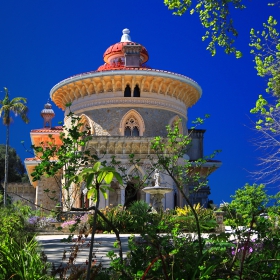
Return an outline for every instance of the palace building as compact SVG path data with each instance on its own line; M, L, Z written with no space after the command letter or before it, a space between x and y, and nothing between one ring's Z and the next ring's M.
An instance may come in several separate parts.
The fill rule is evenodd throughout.
M151 148L151 140L156 136L167 137L166 125L172 126L178 119L182 120L179 127L181 133L187 135L187 110L201 98L202 90L199 84L184 75L152 68L146 65L149 58L149 53L143 45L132 41L128 29L124 29L120 41L108 47L103 56L104 62L97 70L72 76L56 84L50 91L50 96L55 105L65 111L65 126L70 125L70 121L67 117L68 111L66 104L71 103L71 111L82 118L83 123L90 127L92 138L90 142L90 149L98 155L105 154L105 159L109 159L113 154L127 171L127 181L123 187L113 180L111 184L112 190L108 191L108 199L102 197L100 207L125 203L129 188L133 188L133 182L128 179L137 171L142 177L152 164L148 156L153 156ZM32 144L38 145L41 141L45 141L49 134L53 135L57 144L60 144L59 135L62 131L62 127L53 127L51 124L54 114L51 104L47 103L41 113L45 125L40 129L35 129L31 131ZM54 178L42 178L39 182L31 182L36 190L35 204L54 207L54 202L48 199L49 194L43 191L47 188L54 191L59 189L58 185ZM163 202L164 208L173 208L177 206L183 206L185 203L181 195L177 191L171 178L160 173L160 185L165 186L172 186L174 191L166 194ZM203 157L203 139L205 130L199 129L194 129L191 134L192 140L191 148L185 158L193 161ZM191 194L191 202L207 206L210 188L206 186ZM201 166L202 176L215 170L222 164L218 161L208 161ZM150 203L153 197L139 189L133 196L133 200L143 200ZM38 162L36 159L26 159L25 163L29 176ZM129 156L132 152L139 161L137 167L129 162ZM81 189L80 198L72 203L77 207L82 207L84 200ZM187 186L190 191L196 186Z

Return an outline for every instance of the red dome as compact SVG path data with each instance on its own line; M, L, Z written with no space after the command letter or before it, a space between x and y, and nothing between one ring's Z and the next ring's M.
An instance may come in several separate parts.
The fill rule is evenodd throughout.
M120 56L123 52L122 51L123 46L128 45L139 45L138 43L132 42L119 42L115 44L110 46L105 52L103 56L104 61L107 63L109 62L109 57L114 56L118 54L120 54ZM141 45L142 46L141 55L141 56L143 59L142 63L145 63L149 58L148 52L147 51L145 47Z

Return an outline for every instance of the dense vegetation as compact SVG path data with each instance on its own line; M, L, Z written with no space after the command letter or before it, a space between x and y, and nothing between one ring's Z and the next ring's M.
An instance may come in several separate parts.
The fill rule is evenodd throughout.
M96 207L81 210L94 210L95 215L94 219L87 215L74 220L65 221L72 229L80 231L78 247L89 232L92 232L91 249L93 245L95 232L115 232L117 241L116 246L120 253L107 252L111 259L111 266L106 269L97 263L88 263L88 274L84 266L73 269L65 268L70 272L67 277L65 272L60 274L60 279L193 279L228 279L267 280L280 279L280 271L279 194L272 196L267 195L263 185L246 185L241 189L237 190L231 203L223 205L219 211L224 213L225 225L231 226L231 232L215 232L216 222L213 210L190 205L182 209L169 210L163 213L154 213L145 202L136 202L126 209L120 206L103 209L98 209L98 204L100 192L106 195L107 188L103 185L103 181L108 184L114 176L121 182L120 174L116 172L116 166L108 166L97 158L89 154L87 150L81 149L89 139L87 130L80 132L80 126L72 127L72 133L76 135L74 141L63 135L66 140L60 150L51 145L44 150L49 154L34 173L34 179L39 179L41 175L54 176L61 167L66 170L66 184L61 187L68 191L71 183L87 182L88 198L96 201ZM280 45L277 21L270 16L262 31L250 30L251 46L258 76L268 78L267 91L274 98L271 106L261 94L251 112L261 114L256 124L256 129L264 133L273 142L262 142L264 147L275 147L276 152L271 152L265 159L270 171L275 171L277 176L272 178L274 182L278 180L279 130L279 72L279 53ZM47 270L48 266L41 254L33 235L25 222L32 214L29 208L16 204L0 209L0 279L52 279ZM202 24L207 30L202 39L209 40L208 50L215 56L217 46L223 47L226 53L234 53L238 59L243 55L233 46L238 33L230 16L230 8L244 9L243 0L218 1L164 0L165 4L177 14L181 15L189 10L191 14L198 14ZM166 172L173 178L177 187L188 203L188 198L184 191L187 175L193 166L186 162L182 166L178 166L178 160L185 150L189 140L169 130L169 144L157 136L153 147L157 152L158 160L154 167ZM125 259L122 254L119 233L139 233L140 237L131 236L129 243L129 251ZM5 171L1 173L13 176L5 181L20 181L22 166L14 164L8 169L7 159ZM11 107L4 109L10 101L8 97L2 105L0 113L13 111ZM75 175L80 168L79 163L90 166L77 176ZM73 208L68 195L64 200L68 209ZM8 130L11 118L7 113L4 120ZM50 163L49 158L55 154L59 161ZM44 153L43 147L37 147L37 153ZM168 155L162 152L167 148L173 152ZM8 156L10 165L14 154ZM7 129L7 146L10 133ZM269 174L265 168L261 174ZM26 118L26 109L21 111ZM204 162L202 158L197 168ZM92 251L89 255L91 262Z
M27 180L27 177L24 165L21 160L19 156L17 154L15 149L11 147L9 147L8 151L9 155L8 170L8 182L21 182ZM5 166L5 146L4 144L0 144L0 182L4 182Z
M268 196L263 185L246 185L242 188L237 190L231 203L222 205L218 212L223 212L226 226L230 226L231 231L225 232L216 232L217 225L214 219L216 210L199 207L195 207L202 230L203 251L202 256L198 258L200 250L196 232L195 220L189 207L178 208L174 211L168 211L161 213L150 212L150 207L143 201L133 203L127 210L120 206L103 209L99 210L122 232L139 233L136 235L132 234L129 240L129 250L126 258L122 261L120 256L113 251L107 253L112 260L109 268L102 268L97 259L92 269L92 279L253 279L280 279L280 237L278 221L279 215L279 194L275 196ZM81 241L87 236L89 227L85 226L86 221L91 225L93 219L88 218L72 219L63 223L80 232L79 244L85 244ZM97 229L102 229L102 233L111 232L110 226L102 219L98 219ZM85 279L85 267L81 264L77 278L67 278L70 279Z
M27 218L31 215L31 211L29 207L17 203L4 207L0 207L0 279L6 280L10 279L17 280L48 280L53 279L47 275L46 271L48 266L41 253L37 242L34 238L34 233L29 232L27 229Z

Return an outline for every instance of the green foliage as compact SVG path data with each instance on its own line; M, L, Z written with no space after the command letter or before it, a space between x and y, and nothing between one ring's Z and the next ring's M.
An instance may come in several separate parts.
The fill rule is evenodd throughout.
M267 19L267 23L263 23L264 30L260 31L255 31L252 27L250 34L251 43L250 44L251 48L251 52L254 56L254 60L256 65L257 74L262 77L268 78L266 92L279 97L280 95L280 70L279 72L280 64L280 43L279 32L277 29L277 21L271 16Z
M259 94L259 97L254 108L250 112L257 115L257 120L255 124L255 127L259 135L258 139L255 143L258 148L263 150L264 152L260 158L259 158L261 170L256 172L254 172L256 179L267 184L274 183L279 181L279 160L278 162L279 154L279 142L280 120L280 103L278 97L269 97L273 100L271 105L266 98Z
M27 217L30 215L31 211L30 207L25 205L23 205L18 202L18 203L13 204L6 207L0 207L0 237L1 235L0 243L1 245L2 238L8 237L13 239L17 242L18 242L24 237L29 236L29 238L32 238L32 235L26 232L25 229Z
M237 190L235 195L231 196L233 200L228 206L228 207L232 213L236 213L236 215L233 219L234 223L231 225L236 226L236 225L243 226L249 226L253 219L254 224L257 218L261 213L265 213L266 207L270 199L265 190L265 186L261 184L262 185L255 185L257 184L251 185L247 184L242 188Z
M104 273L97 269L91 269L91 276L107 279L264 279L278 279L280 270L279 257L279 246L280 242L277 221L279 214L279 195L273 198L274 204L268 207L270 199L266 194L263 186L246 186L235 193L232 203L228 206L227 221L232 221L235 231L235 235L225 234L226 233L202 236L201 232L212 231L216 226L213 211L196 206L192 206L185 192L184 185L197 183L196 192L200 187L205 185L206 181L201 181L200 170L207 159L201 159L196 162L191 162L183 158L191 144L191 135L184 136L179 133L178 124L173 128L168 128L168 138L155 137L152 147L156 155L156 167L171 176L179 190L188 203L186 207L163 213L151 213L147 204L143 202L136 202L125 208L120 206L112 208L108 207L100 211L104 217L96 221L98 211L99 193L106 190L113 177L122 182L120 174L116 173L115 169L96 159L90 164L80 165L78 170L68 177L68 182L74 182L78 184L84 181L88 190L88 197L96 200L96 209L92 226L92 237L97 229L109 232L113 229L117 237L120 232L135 232L140 233L140 237L132 237L129 242L129 251L125 260L120 252L118 257L114 251L107 253L111 260L111 267ZM263 212L269 213L269 219L258 215ZM116 247L120 249L120 239L116 239ZM204 119L197 119L195 124L203 123ZM85 279L85 275L79 274L80 279ZM135 156L131 155L131 160L135 163ZM256 238L252 239L254 232L257 232ZM186 231L191 231L196 234L187 234ZM236 236L236 240L232 240L232 236ZM74 280L78 274L73 274Z
M269 126L272 132L276 132L273 126L274 121L273 115L275 109L279 108L280 104L279 102L280 90L280 42L279 33L277 29L277 21L271 15L267 22L263 24L264 28L263 31L256 31L253 29L251 29L250 36L251 41L250 45L252 49L251 48L251 52L254 56L254 60L256 64L255 67L259 76L264 77L268 79L267 85L266 92L273 95L277 98L275 106L269 106L265 98L261 95L259 95L259 99L257 100L256 105L251 111L251 113L261 113L261 118L257 122L256 128L260 130L265 126Z
M104 209L100 210L113 225L122 233L138 233L143 231L147 222L152 220L152 217L149 211L150 208L146 202L142 201L134 201L128 209L124 208L120 205L115 207L108 207L108 206ZM111 232L112 228L103 219L99 217L97 224L97 228L103 232Z
M46 275L47 264L42 261L41 255L38 251L38 246L37 242L33 238L31 241L27 241L24 237L18 244L14 239L6 237L2 242L0 249L0 279L31 280L47 280L52 278Z
M233 271L238 271L241 279L252 279L251 273L254 272L254 279L278 279L280 275L280 257L279 250L280 238L278 225L279 209L279 194L272 196L267 195L264 185L251 185L246 184L243 188L237 190L233 198L232 202L223 209L226 213L226 224L230 224L235 231L236 240L233 242L231 266Z
M11 99L10 100L8 88L4 88L5 92L5 96L3 100L0 100L0 117L3 117L3 124L9 126L11 122L12 119L10 115L12 111L15 115L19 115L24 122L28 124L29 120L27 116L28 108L25 104L27 103L27 99L22 97L18 97Z
M202 26L207 30L202 38L203 41L210 40L207 48L213 56L216 54L216 46L219 46L223 48L227 54L234 53L237 59L242 56L241 52L237 50L234 46L235 38L239 35L233 24L233 20L230 15L231 9L243 9L246 7L242 4L242 0L226 0L218 1L220 0L202 1L203 0L196 1L196 3L191 0L164 0L164 4L171 10L175 10L172 14L182 16L188 9L191 15L197 13L198 15Z
M255 68L257 71L257 75L264 78L267 82L266 93L270 95L269 98L274 100L268 102L266 97L262 93L257 100L255 107L249 111L253 114L257 114L257 120L255 123L255 127L260 134L261 137L257 144L262 149L266 151L265 155L261 160L262 170L256 175L257 179L266 179L266 183L274 183L280 179L277 172L278 168L278 159L279 141L278 136L279 130L280 84L280 41L277 20L270 15L267 21L263 23L263 30L259 31L252 28L250 32L250 42L251 52L254 56ZM277 2L269 5L274 6Z
M142 233L147 231L147 227L157 224L159 220L169 228L178 227L183 232L196 232L196 222L193 214L189 207L180 208L176 208L176 210L169 210L159 214L152 212L149 205L143 201L134 201L128 209L124 209L121 205L114 207L108 207L100 210L111 223L118 229L120 233ZM216 222L213 210L199 207L196 209L200 224L204 232L213 232L216 227ZM97 223L97 231L106 233L111 232L112 228L99 216ZM157 232L165 232L165 228L158 228ZM184 210L188 208L188 212Z
M172 215L170 218L170 226L179 225L181 230L185 232L195 232L196 230L196 222L191 208L189 205L185 205L183 208L177 207L175 210L176 215ZM215 229L217 225L214 212L212 209L208 209L203 207L198 204L193 206L194 210L195 210L199 220L200 226L203 232L213 232Z
M196 235L186 234L179 222L170 224L171 218L192 215L192 211L186 207L173 212L156 214L151 222L146 222L140 237L132 236L129 241L129 250L126 261L122 265L114 252L109 252L108 255L111 259L111 270L118 279L247 279L251 280L274 279L280 279L280 255L279 251L280 239L278 221L279 213L279 194L273 197L267 195L263 185L246 185L242 188L237 190L231 203L225 205L223 210L227 212L227 221L231 221L234 231L230 234L223 233L203 236L202 243L203 251L200 255L200 246ZM201 207L195 206L196 211L204 217L205 214ZM268 217L260 216L260 213L267 213ZM173 215L177 212L179 216ZM207 209L205 211L214 211Z
M9 146L8 150L9 156L8 155L9 160L8 165L8 182L20 182L23 180L25 173L26 173L25 168L20 158L17 154L15 149ZM5 166L5 145L1 144L0 145L0 182L4 182Z
M267 22L263 23L263 30L257 31L252 28L250 34L250 41L251 52L254 56L255 66L258 75L266 79L267 83L266 92L274 97L271 105L263 95L259 95L259 97L254 108L249 111L253 114L257 114L258 119L257 119L255 127L260 132L263 137L260 142L260 146L265 149L269 147L274 149L268 151L262 162L266 166L262 172L265 173L268 169L275 170L275 164L277 164L277 152L279 145L278 137L279 127L279 109L280 103L279 99L280 93L280 43L279 32L277 29L277 20L271 16L267 19Z
M122 176L116 171L114 167L108 166L106 161L101 162L96 154L91 152L87 144L91 138L90 133L90 128L83 123L81 117L74 115L71 111L68 115L68 120L70 120L70 124L64 126L64 132L60 134L61 145L57 145L53 136L49 134L49 141L40 143L40 146L33 146L36 156L41 162L35 167L35 171L31 174L33 181L37 181L43 176L55 178L60 188L61 199L57 201L60 207L63 201L65 209L71 210L75 200L80 198L82 184L85 183L85 188L82 193L86 194L88 199L92 199L95 203L95 210L93 220L91 241L90 242L89 259L86 279L90 280L90 274L93 250L94 236L96 231L97 213L99 212L100 192L107 198L107 190L111 188L108 186L115 177L120 184L122 184ZM60 172L63 172L63 184L61 184ZM57 195L50 199L57 199ZM48 189L44 192L49 193Z
M193 238L191 234L184 234L177 225L171 226L161 219L157 219L151 224L147 224L140 237L132 236L129 241L129 247L130 251L127 255L127 262L121 267L116 256L111 253L108 254L112 260L111 264L115 271L120 273L121 268L125 270L125 275L119 276L119 279L223 279L221 278L216 278L219 274L215 268L225 255L225 249L222 255L221 253L224 246L217 242L215 243L216 247L212 246L211 250L205 249L200 259L199 255L200 247L196 238ZM217 258L213 260L215 250ZM157 234L162 231L165 234Z
M91 152L87 147L87 143L91 139L90 132L90 128L86 126L81 122L81 118L70 112L68 116L70 119L70 125L64 125L64 132L59 136L63 145L57 145L53 136L49 134L49 141L46 143L41 141L40 146L32 146L35 152L36 156L40 159L40 163L35 167L35 171L31 175L34 181L39 180L42 176L51 177L55 177L58 183L61 184L61 180L59 176L60 171L64 169L64 182L61 188L65 191L61 191L66 208L70 210L72 206L71 203L71 196L75 198L75 194L80 193L81 184L85 181L87 190L87 197L96 201L97 197L97 187L99 192L100 190L106 199L108 186L114 177L122 184L122 178L115 168L106 166L106 162L101 163L97 155ZM77 188L73 191L71 191L71 184L75 184Z
M46 276L46 270L47 266L40 253L37 242L34 239L34 234L27 231L26 221L31 212L30 207L23 205L19 203L15 203L6 207L0 207L0 237L1 235L0 243L0 279L13 279L18 280L27 279L39 279L37 280L52 279L51 277Z
M189 195L186 189L189 186L195 186L193 193L197 192L203 186L207 185L207 177L212 172L212 168L208 168L208 173L202 175L201 169L208 159L214 158L218 151L213 152L213 154L208 157L203 158L192 161L184 158L192 142L191 136L192 130L190 130L188 135L181 135L179 129L177 122L173 128L167 126L167 138L155 137L152 143L152 147L156 156L157 163L156 168L170 176L174 182L178 190L189 206L193 214L196 225L196 231L198 235L198 240L200 247L200 255L202 255L202 246L201 229L198 216L190 200ZM200 118L195 121L195 126L203 123L205 119L209 117L207 114L204 119Z
M27 101L27 99L22 97L18 97L14 98L11 100L9 96L8 88L4 88L5 92L5 96L3 100L0 100L0 117L3 117L3 124L6 125L6 140L5 161L4 175L3 202L4 206L8 205L7 204L7 191L9 164L9 154L8 150L9 140L9 127L12 119L11 116L12 111L16 116L19 115L24 122L28 124L29 120L27 116L28 108L26 105Z
M94 201L98 200L97 199L97 186L104 196L107 199L107 195L106 190L109 189L108 185L110 184L114 177L117 179L120 184L122 184L122 178L118 172L117 173L114 167L106 167L106 166L101 168L101 162L96 162L93 166L92 168L86 168L81 171L78 175L74 175L71 179L70 177L69 183L75 182L76 183L84 181L86 182L86 188L88 189L87 196L89 198L93 198Z

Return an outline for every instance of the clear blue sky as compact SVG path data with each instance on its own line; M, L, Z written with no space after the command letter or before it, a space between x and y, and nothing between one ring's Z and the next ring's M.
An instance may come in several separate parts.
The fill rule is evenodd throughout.
M255 182L248 171L257 171L257 158L260 154L252 142L256 135L252 128L250 110L253 106L258 95L263 93L265 88L264 80L256 76L252 57L249 53L249 34L251 26L260 29L270 13L280 20L279 8L266 7L266 1L246 1L247 9L243 11L232 11L239 34L236 45L243 53L243 58L238 60L231 56L226 56L221 48L217 54L214 58L205 50L207 44L200 39L204 32L196 15L176 17L164 6L163 1L139 0L108 1L70 0L25 1L11 0L0 2L0 88L8 87L11 97L23 96L28 98L30 124L26 125L17 117L12 125L10 145L15 148L22 159L30 156L19 143L23 140L27 146L31 146L29 133L31 129L42 128L43 122L40 113L48 99L50 90L56 83L72 75L97 69L103 63L102 56L107 47L119 41L124 28L130 28L132 41L139 42L147 48L150 56L148 63L151 67L183 74L197 81L203 89L202 99L187 112L190 120L209 113L212 117L201 127L207 130L205 136L205 155L216 149L222 150L217 159L223 162L222 167L210 176L211 198L217 203L230 200L230 195L247 182ZM54 126L63 119L63 112L52 103L56 116L53 122ZM0 125L0 143L5 143L5 127ZM4 95L3 89L0 93L2 99ZM270 192L279 191L274 188Z

